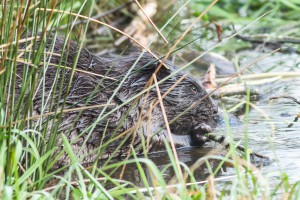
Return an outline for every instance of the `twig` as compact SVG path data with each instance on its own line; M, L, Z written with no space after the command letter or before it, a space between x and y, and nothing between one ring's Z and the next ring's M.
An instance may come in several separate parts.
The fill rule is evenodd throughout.
M276 44L289 43L300 44L300 38L293 37L279 36L275 36L267 34L259 34L255 35L245 36L238 34L236 37L242 40L254 43L259 43Z
M208 191L207 198L211 200L215 200L217 199L216 190L214 177L211 174L207 179L208 182L207 193Z
M294 118L293 122L288 125L288 128L291 128L293 126L294 122L297 122L300 117L300 113L299 112L295 118Z
M300 105L300 103L296 98L289 96L274 96L276 97L271 97L270 100L284 98L289 99L295 102Z
M282 76L280 77L285 78L299 78L300 76L300 72L273 72L269 73L265 73L255 74L250 74L239 76L240 77L239 78L244 79L257 79L266 78ZM218 82L222 82L227 80L229 78L218 78L214 81ZM279 49L274 50L277 51L279 51ZM233 78L238 78L237 76ZM238 73L241 74L241 72ZM273 51L272 53L274 53Z
M145 16L148 20L158 33L168 45L169 42L167 40L162 34L157 27L153 22L151 19L144 10L143 8L138 1L139 0L135 0L136 3L139 7Z
M226 148L228 149L230 145L230 143L229 142L225 140L225 136L222 136L220 137L213 133L209 133L204 135L208 138L208 142L210 140L216 142L216 143L220 143L222 145ZM269 157L252 151L251 149L248 149L248 152L253 155L255 155L255 156L260 158L269 159ZM243 151L241 152L245 152L246 149L243 146L234 144L238 150Z
M271 97L270 100L284 98L289 99L300 105L300 103L296 98L289 96L274 96L276 97ZM300 111L294 119L292 123L289 123L288 128L291 128L293 126L294 122L297 122L300 117Z
M221 98L225 96L243 95L246 95L247 91L247 87L243 85L237 85L234 87L225 87L221 88L211 95L215 98ZM250 95L260 95L259 90L256 88L250 88Z
M155 73L153 73L153 76L152 76L156 87L158 98L161 107L162 113L164 119L168 134L172 149L175 159L179 172L180 175L183 180L183 176L179 162L178 156L176 150L170 128L166 113L163 103L161 94L158 86L157 79Z

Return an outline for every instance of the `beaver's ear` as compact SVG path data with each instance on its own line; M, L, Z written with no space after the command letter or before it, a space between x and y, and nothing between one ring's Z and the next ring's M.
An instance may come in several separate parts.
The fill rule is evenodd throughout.
M155 69L155 71L159 69L158 74L157 72L157 77L159 78L163 78L169 75L170 75L170 70L167 64L165 63L161 64L163 63L161 61L157 61Z
M170 71L166 66L170 65L170 62L166 61L164 65L161 64L161 61L157 60L158 59L153 58L153 56L148 54L144 54L146 55L144 56L140 59L139 64L143 67L141 67L142 69L138 72L140 73L144 74L142 75L152 76L152 74L158 70L159 67L159 70L157 74L157 77L164 77L170 74ZM169 64L166 64L167 63Z

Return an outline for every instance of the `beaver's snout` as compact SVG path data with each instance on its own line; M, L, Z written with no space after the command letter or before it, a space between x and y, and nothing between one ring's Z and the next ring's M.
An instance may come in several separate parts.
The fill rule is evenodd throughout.
M214 107L213 105L212 112L213 115L218 115L219 109L217 108L219 107L215 105Z

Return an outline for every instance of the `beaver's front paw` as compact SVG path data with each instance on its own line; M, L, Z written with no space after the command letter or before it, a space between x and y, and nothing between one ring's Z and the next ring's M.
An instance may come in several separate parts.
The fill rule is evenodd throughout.
M196 126L191 133L191 137L192 145L199 146L203 145L204 143L209 141L209 138L204 135L212 132L212 127L206 124L200 124Z

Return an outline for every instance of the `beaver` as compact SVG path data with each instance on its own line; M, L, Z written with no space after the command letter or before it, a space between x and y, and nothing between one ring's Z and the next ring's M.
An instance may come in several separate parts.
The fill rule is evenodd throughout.
M28 117L28 113L39 118L34 119L35 129L43 134L45 150L56 145L56 153L64 149L63 141L60 134L64 134L70 143L73 151L84 163L92 162L96 159L105 159L112 156L116 157L125 155L132 145L137 153L161 151L165 148L164 140L170 141L158 99L158 92L153 82L147 85L152 75L157 69L161 62L149 53L137 50L121 55L96 56L86 49L82 49L78 54L79 45L72 40L65 43L65 37L48 34L45 44L45 52L41 54L42 66L32 70L32 65L19 64L17 68L17 79L16 90L17 98L23 98L23 105L31 105L22 107L22 113ZM165 61L163 67L155 74L159 85L159 91L163 97L162 101L165 109L171 132L176 148L190 146L201 146L205 142L204 134L212 131L216 124L215 119L218 115L218 107L212 98L208 96L206 91L199 81L181 71L170 61ZM62 153L56 165L63 165L70 162L67 153ZM29 58L39 47L32 48L33 52L28 50L28 44L20 46L27 51L22 57ZM21 88L21 82L27 80L30 75L31 84L27 89ZM37 42L34 46L43 42ZM29 89L35 91L29 93Z

